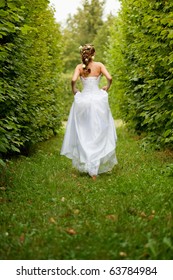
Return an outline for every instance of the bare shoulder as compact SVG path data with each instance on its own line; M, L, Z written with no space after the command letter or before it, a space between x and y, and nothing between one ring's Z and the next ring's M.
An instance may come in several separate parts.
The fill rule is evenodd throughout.
M99 65L103 65L103 63L99 62L95 62Z
M97 62L100 68L101 73L108 79L111 80L112 78L106 67L103 63L99 62Z
M102 72L102 70L104 66L101 62L96 62L96 60L93 64L93 68L98 72Z
M95 66L100 67L102 67L103 64L100 62L94 62Z
M76 70L80 70L82 68L82 64L78 64L75 69Z
M101 68L105 68L105 65L104 64L100 62L96 62L99 67Z
M99 68L101 72L103 72L107 69L106 68L104 64L100 62L96 62L97 67Z
M81 75L83 69L82 65L83 66L82 62L80 65L79 63L76 67L76 69L79 73Z

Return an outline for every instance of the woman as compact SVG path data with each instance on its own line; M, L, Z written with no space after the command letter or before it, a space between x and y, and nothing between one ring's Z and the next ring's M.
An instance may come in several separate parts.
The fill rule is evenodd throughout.
M72 160L73 166L82 172L86 172L95 180L97 175L104 172L110 171L117 162L115 152L117 136L111 112L109 107L107 90L108 91L111 85L112 81L111 76L103 64L99 62L94 62L95 51L94 46L90 44L87 44L81 47L81 54L82 64L77 65L75 69L71 84L74 95L74 99L67 124L63 145L61 151L61 155L64 155ZM99 83L101 75L105 76L108 84L101 89L99 87ZM83 85L83 89L80 93L76 87L76 82L80 76Z

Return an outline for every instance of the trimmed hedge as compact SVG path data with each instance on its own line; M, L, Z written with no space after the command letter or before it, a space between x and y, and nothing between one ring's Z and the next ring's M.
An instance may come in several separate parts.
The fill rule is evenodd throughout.
M57 131L61 124L62 112L62 107L60 95L60 75L62 71L61 52L62 46L60 29L59 25L55 22L53 10L48 6L49 1L45 0L37 1L31 0L19 1L21 0L9 1L1 0L0 5L0 61L1 65L0 70L1 74L0 81L0 152L2 156L12 152L20 152L22 148L34 143L47 139Z
M122 9L115 21L110 40L110 44L108 59L109 65L116 79L114 87L114 92L119 98L121 114L124 120L139 133L143 132L146 133L147 139L151 142L155 143L156 147L167 146L173 147L173 2L160 0L158 1L140 0L121 0Z

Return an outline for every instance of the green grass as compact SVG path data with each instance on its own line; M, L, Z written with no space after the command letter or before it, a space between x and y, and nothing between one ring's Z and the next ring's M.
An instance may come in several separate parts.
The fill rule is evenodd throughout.
M91 259L97 260L110 259L173 259L173 177L172 172L173 154L169 151L160 152L142 148L142 140L130 135L123 126L117 129L118 135L117 155L119 163L111 172L100 175L95 182L87 174L81 174L71 166L71 161L59 155L63 137L63 132L59 136L37 146L29 157L22 156L9 162L7 170L1 174L0 203L0 259Z

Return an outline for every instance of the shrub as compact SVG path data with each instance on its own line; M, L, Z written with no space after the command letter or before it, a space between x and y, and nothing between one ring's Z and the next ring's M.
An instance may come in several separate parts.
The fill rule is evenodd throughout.
M61 124L62 112L62 102L60 96L60 76L62 69L61 55L62 49L61 35L59 26L54 19L53 11L48 5L49 1L45 0L37 1L31 0L27 0L23 3L19 0L13 1L1 1L0 8L0 61L1 65L0 90L0 153L3 155L13 152L19 152L22 148L34 143L47 139L57 131Z
M125 121L139 133L145 132L149 141L154 143L158 146L173 146L173 67L173 55L172 51L173 41L173 22L172 18L173 14L173 3L169 1L154 1L144 0L140 1L128 0L122 0L122 8L116 21L110 38L109 60L111 69L115 73L116 81L115 85L118 85L118 92L121 114ZM114 92L117 90L114 86Z

